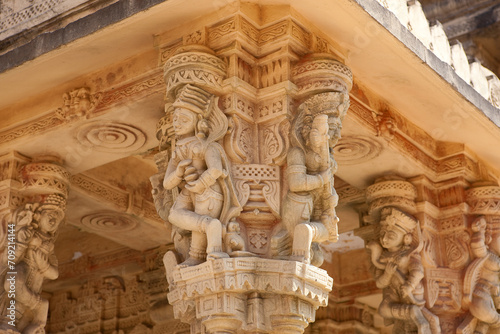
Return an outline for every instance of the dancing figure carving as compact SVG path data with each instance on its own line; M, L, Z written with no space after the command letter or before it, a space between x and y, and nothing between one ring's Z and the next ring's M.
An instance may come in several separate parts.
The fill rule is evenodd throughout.
M54 194L49 196L41 203L26 204L8 218L9 224L15 224L15 259L5 264L1 277L3 288L0 294L0 309L5 322L1 325L0 329L11 329L24 334L40 334L45 333L44 328L46 324L49 302L41 296L43 279L58 279L58 263L54 253L54 243L57 236L57 230L64 217L65 199L60 195ZM15 315L13 318L9 309L9 305L15 305ZM15 326L11 326L10 319L15 320ZM11 289L13 283L15 288ZM14 294L9 292L15 290Z
M417 330L419 334L429 333L436 334L441 332L438 317L425 308L424 289L422 282L424 274L421 258L419 254L423 245L417 220L405 213L393 207L386 207L381 210L380 231L380 238L371 242L367 245L371 252L371 258L377 287L383 290L383 300L379 307L379 313L385 319L386 325L394 324L393 333L413 333Z

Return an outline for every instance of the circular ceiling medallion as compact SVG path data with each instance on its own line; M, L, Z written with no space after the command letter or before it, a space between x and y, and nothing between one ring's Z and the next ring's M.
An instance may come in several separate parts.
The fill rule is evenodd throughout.
M146 143L146 135L139 129L130 125L109 121L96 121L94 122L86 123L78 129L77 138L80 143L86 146L88 146L98 151L109 152L131 152L139 149Z
M138 222L126 215L113 212L101 212L85 216L81 219L81 223L86 227L92 230L102 232L110 231L115 232L119 232L126 231L134 229L137 225Z
M372 138L361 136L345 136L340 139L338 143L334 148L334 157L337 162L344 165L352 165L362 163L370 160L378 156L382 150L382 145Z

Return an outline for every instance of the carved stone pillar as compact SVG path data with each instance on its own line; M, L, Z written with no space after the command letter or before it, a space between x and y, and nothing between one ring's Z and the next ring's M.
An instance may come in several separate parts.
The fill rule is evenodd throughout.
M333 55L333 48L326 40L304 27L292 12L281 18L269 15L270 22L253 22L254 12L243 13L251 7L242 7L223 20L211 23L178 39L166 41L160 47L167 90L166 114L157 127L161 151L156 157L159 173L151 178L156 207L161 217L173 225L176 252L167 253L164 259L169 285L169 302L173 305L175 317L191 325L191 333L301 333L314 318L317 307L326 306L333 282L324 270L317 268L324 260L318 243L328 240L334 241L338 238L336 208L338 197L333 185L337 164L332 156L349 104L348 92L352 86L352 72Z
M58 264L54 254L54 244L57 234L57 230L64 217L69 184L69 174L50 157L36 159L31 162L24 157L14 152L3 157L2 194L2 198L6 199L2 204L2 224L0 250L3 270L0 279L2 285L0 291L0 302L2 313L2 321L0 329L15 333L45 333L44 328L47 320L48 302L41 295L43 279L56 279L58 275Z

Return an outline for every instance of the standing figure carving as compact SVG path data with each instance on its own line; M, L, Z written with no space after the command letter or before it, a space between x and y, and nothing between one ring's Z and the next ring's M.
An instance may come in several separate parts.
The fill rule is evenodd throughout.
M422 282L424 274L421 258L419 253L422 248L422 241L420 237L420 230L417 220L403 212L393 207L386 207L381 210L380 237L378 241L371 241L367 246L371 251L371 259L375 275L376 284L378 288L383 289L383 299L379 307L379 313L385 319L386 325L394 324L393 333L414 333L418 331L419 334L429 333L436 334L441 332L438 317L425 308L424 289Z
M227 224L240 214L241 208L234 191L229 171L228 161L222 146L216 142L226 134L228 124L227 119L218 106L218 98L205 90L188 83L178 90L173 106L173 129L175 136L173 145L172 156L168 163L163 182L163 188L168 191L173 191L175 200L168 216L169 222L179 229L179 234L186 235L182 231L191 231L191 243L188 258L181 265L186 267L203 263L207 257L213 259L229 256L223 250L222 236Z
M5 265L1 277L3 288L0 294L0 308L4 319L10 320L15 318L15 329L24 334L45 333L44 328L46 324L49 302L41 296L42 284L45 278L53 280L59 276L58 263L54 253L54 244L57 234L57 230L64 217L65 199L60 195L54 194L49 196L41 203L27 204L12 215L12 221L15 225L15 264L11 267ZM15 304L15 317L10 314L8 307ZM16 290L14 294L9 293L13 282ZM9 328L5 323L1 328Z
M476 259L471 263L467 269L464 280L464 305L469 306L469 311L473 318L466 326L472 326L475 334L500 333L500 315L498 310L500 309L500 228L499 223L487 224L485 217L478 217L471 226L473 232L471 246L471 250Z
M338 201L338 196L334 188L333 174L337 171L337 165L331 152L333 147L340 137L341 124L348 108L344 94L336 92L329 92L314 95L299 106L298 113L292 121L292 128L291 139L292 147L288 153L287 162L288 183L289 189L282 206L282 220L292 238L292 259L318 266L323 262L322 252L319 247L319 243L327 240L338 241L338 218L335 211Z

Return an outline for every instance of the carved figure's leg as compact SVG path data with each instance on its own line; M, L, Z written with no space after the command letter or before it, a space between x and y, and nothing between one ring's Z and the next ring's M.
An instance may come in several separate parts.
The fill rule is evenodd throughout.
M480 284L477 284L476 288L472 302L470 306L470 311L472 315L476 317L480 321L485 323L492 327L500 327L500 315L497 311L492 296L491 298L491 293L487 287Z
M189 252L189 256L185 261L180 264L181 267L193 266L204 262L206 258L206 248L207 246L206 237L204 233L197 231L193 231L192 234L191 243Z
M489 333L490 326L487 324L481 321L479 321L474 331L474 334L485 334Z
M201 194L195 196L195 213L203 216L202 225L202 230L206 233L207 245L207 258L212 259L225 257L229 257L222 249L222 225L219 219L222 210L224 197L223 197L222 192L217 185L213 185L217 189L208 188Z
M440 334L441 332L439 317L434 314L425 307L421 309L424 316L427 320L429 323L431 330L432 334Z
M411 321L417 326L418 330L418 334L431 334L431 329L429 323L424 316L421 310L418 306L410 304L405 304L393 303L384 298L379 307L379 313L383 318L390 319L396 319L406 321Z
M207 222L205 226L207 238L207 258L210 259L225 258L230 256L222 251L222 226L221 222L217 219L212 219Z
M292 250L292 259L302 262L306 263L310 263L311 257L311 245L314 240L319 242L324 241L328 239L328 231L326 227L321 223L303 223L299 224L295 227L294 236Z
M203 231L202 222L204 217L194 212L194 203L190 192L185 189L184 188L177 198L169 214L168 219L172 224L186 230L192 231L192 236L189 254L189 257L184 262L179 265L183 267L196 265L201 263L205 260L206 252L206 239Z
M22 334L44 334L45 332L44 328L45 328L48 312L49 306L49 302L42 298L36 307L32 308L33 318L32 323L23 330Z

